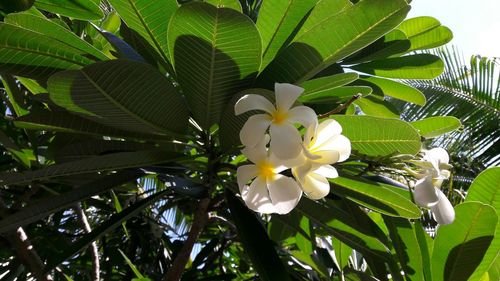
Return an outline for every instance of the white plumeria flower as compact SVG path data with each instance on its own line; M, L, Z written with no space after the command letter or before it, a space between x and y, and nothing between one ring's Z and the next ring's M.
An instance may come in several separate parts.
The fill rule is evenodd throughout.
M241 196L248 208L261 213L270 213L287 214L297 205L301 197L302 192L297 182L293 178L278 174L290 167L287 164L269 154L265 146L269 140L269 136L265 135L255 147L247 147L241 151L253 164L240 166L237 170L237 180ZM247 184L249 180L253 180L250 185Z
M247 147L255 147L263 138L269 128L271 138L270 149L279 159L289 159L297 157L302 150L300 134L294 125L296 122L307 128L311 125L317 125L317 117L315 112L311 108L304 106L300 106L292 107L294 103L304 90L304 89L291 84L281 83L275 83L276 107L264 97L259 95L248 94L239 99L235 105L235 114L239 115L251 110L260 110L266 112L262 114L256 114L250 117L244 125L240 132L240 139L243 145Z
M302 189L309 198L314 199L320 199L324 197L329 193L330 185L327 178L335 178L339 175L334 167L329 165L338 162L345 161L349 156L351 152L351 144L348 138L342 135L341 136L342 128L338 122L329 118L318 125L317 129L312 126L308 127L304 137L303 146L303 153L298 157L303 157L301 166L292 168L292 172L294 176L300 184Z
M449 178L450 173L447 169L451 167L448 163L449 161L449 156L445 149L439 148L435 148L424 152L423 161L413 162L424 169L424 173L417 176L421 178L416 182L414 190L414 198L416 203L422 207L430 208L433 213L435 219L439 224L444 225L453 222L455 215L454 208L445 195L439 188L442 184L443 180Z
M419 205L423 207L430 208L433 214L434 218L438 224L443 225L449 224L453 222L455 217L455 213L454 209L452 205L444 193L439 189L435 187L433 183L433 178L431 174L418 181L415 186L414 195L415 202Z

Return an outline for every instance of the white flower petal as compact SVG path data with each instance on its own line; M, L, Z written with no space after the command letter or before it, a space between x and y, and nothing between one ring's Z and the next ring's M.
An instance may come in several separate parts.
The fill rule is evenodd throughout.
M337 151L339 154L339 158L336 162L342 162L348 159L351 153L351 144L350 140L346 137L342 135L338 135L332 138L331 138L325 142L324 142L317 148L320 150L330 150Z
M417 181L415 186L414 193L414 198L416 203L420 206L425 207L429 207L433 206L438 203L439 199L438 194L438 189L435 188L432 182L432 176L426 176L426 177Z
M314 126L314 124L309 126L308 126L305 132L304 136L304 140L303 142L306 147L309 147L311 144L312 140L316 134L317 126Z
M305 180L302 184L302 190L304 191L308 198L315 200L320 199L324 197L329 193L330 189L330 185L328 181L324 176L317 174L313 172L309 172L305 178Z
M272 203L275 207L276 213L281 214L286 214L290 212L298 203L302 195L302 191L296 181L289 177L281 175L277 175L274 180L268 181L267 185Z
M300 95L304 90L303 88L291 84L285 83L275 83L276 108L283 111L288 111Z
M435 205L430 208L433 213L434 218L438 224L443 225L449 224L453 222L455 218L455 211L453 207L453 206L445 195L441 190L438 190L438 192L439 202Z
M250 161L254 163L258 163L267 159L268 157L267 148L266 146L269 142L270 138L268 134L265 134L263 139L257 143L258 144L254 147L246 147L240 151L250 160Z
M240 132L240 139L243 145L247 147L255 147L264 137L267 129L271 123L270 115L265 114L257 114L250 117L246 122L242 128Z
M318 123L317 116L313 109L310 108L306 106L296 106L288 111L289 116L289 120L292 124L295 123L299 123L305 127L305 128L309 128L311 126L316 127Z
M276 157L284 160L289 159L296 158L302 150L301 137L297 129L289 124L283 124L279 125L275 124L271 124L270 129L271 140L270 147L271 151Z
M439 148L434 148L425 152L424 159L429 161L431 162L436 161L440 163L449 163L449 156L446 150L438 147Z
M325 164L331 164L335 163L339 161L340 155L338 151L332 150L323 150L321 151L315 151L314 154L321 157L318 159L314 159L313 161L314 163Z
M327 178L336 178L338 177L338 173L336 169L333 166L329 165L322 165L314 170L313 172Z
M303 153L299 153L298 157L287 159L283 159L276 157L272 152L269 158L270 162L277 168L275 169L276 173L282 172L283 171L289 168L291 168L303 165L307 160Z
M340 124L336 121L332 119L327 119L320 123L318 127L316 138L314 141L314 146L320 146L325 142L336 136L340 135L342 131L342 128Z
M244 187L247 183L250 180L256 177L258 173L258 169L256 165L244 165L237 168L237 181L239 188L241 194L243 192L242 191Z
M275 212L275 208L272 203L267 187L265 180L260 177L256 177L250 186L246 185L241 193L242 198L246 204L248 208L249 208L257 212L264 213L271 213Z
M235 107L235 115L239 115L248 111L253 110L262 110L267 112L270 114L275 111L275 108L271 102L264 97L259 95L251 94L247 94L242 97L236 102Z
M308 174L313 168L310 161L306 161L303 165L292 168L292 173L296 180L300 183L304 182L305 180L305 178Z

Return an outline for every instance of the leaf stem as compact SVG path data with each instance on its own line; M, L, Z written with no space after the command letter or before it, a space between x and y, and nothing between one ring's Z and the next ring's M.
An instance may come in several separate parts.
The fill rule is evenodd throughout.
M336 108L326 113L318 115L318 119L326 118L330 116L331 115L338 113L350 106L353 102L360 98L361 98L362 94L358 93L350 98L346 103L342 104Z

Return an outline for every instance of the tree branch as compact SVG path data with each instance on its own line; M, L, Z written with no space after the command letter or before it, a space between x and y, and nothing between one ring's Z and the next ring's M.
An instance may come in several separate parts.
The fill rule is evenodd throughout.
M197 211L194 216L194 220L190 230L187 238L182 247L180 251L175 258L173 263L166 275L161 281L177 281L181 279L182 274L191 254L193 246L200 234L204 228L208 220L208 213L207 211L209 206L210 200L209 198L205 198L200 201Z
M41 259L35 250L23 228L19 226L15 231L11 231L7 232L4 236L7 240L12 246L17 256L21 261L31 272L36 279L42 281L52 281L53 279L51 275L43 271L45 266ZM7 214L8 208L0 198L0 218L5 217Z
M361 98L362 94L357 94L353 96L347 102L343 104L342 104L336 108L326 113L318 115L318 119L325 118L329 117L329 116L340 112L348 107L355 101L360 98Z
M88 249L90 256L91 254L92 262L92 280L95 281L99 281L100 279L100 266L98 249L96 241L93 241ZM74 209L85 232L85 233L89 233L91 232L91 228L86 215L84 211L81 207L80 204L75 204Z

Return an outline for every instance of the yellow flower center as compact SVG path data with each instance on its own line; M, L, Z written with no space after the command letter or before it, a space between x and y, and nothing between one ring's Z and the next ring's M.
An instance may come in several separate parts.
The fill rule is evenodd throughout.
M279 109L277 109L272 115L273 120L271 121L275 124L281 124L287 120L288 118L289 117L287 112L284 112Z
M275 167L269 162L264 160L264 161L261 162L257 164L258 170L258 176L263 177L267 179L269 178L273 178L275 174L275 170L274 172Z

